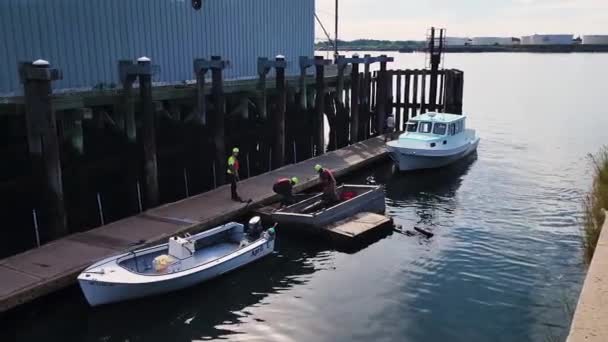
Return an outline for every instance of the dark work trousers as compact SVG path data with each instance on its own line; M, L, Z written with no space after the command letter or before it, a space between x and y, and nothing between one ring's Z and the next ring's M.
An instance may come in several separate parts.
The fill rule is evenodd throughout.
M231 185L231 196L232 200L238 200L239 198L237 191L237 178L232 174L227 174L227 178Z
M283 193L279 193L277 194L281 195L281 205L286 206L290 205L295 203L295 199L291 191Z

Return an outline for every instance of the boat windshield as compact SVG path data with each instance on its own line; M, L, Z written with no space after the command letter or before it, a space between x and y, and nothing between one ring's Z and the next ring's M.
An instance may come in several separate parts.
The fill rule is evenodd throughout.
M432 122L420 122L420 126L419 131L421 133L430 133L432 128Z
M408 122L406 126L406 131L409 132L416 132L418 128L418 122L414 121L410 122Z
M433 129L433 134L440 135L445 135L447 129L447 125L444 123L435 123Z

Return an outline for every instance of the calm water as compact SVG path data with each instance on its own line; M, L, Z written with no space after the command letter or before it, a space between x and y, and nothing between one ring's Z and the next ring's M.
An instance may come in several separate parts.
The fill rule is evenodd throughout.
M586 155L608 142L608 117L605 104L608 55L596 54L465 54L447 56L446 66L465 70L465 111L470 114L469 125L477 129L482 139L477 156L446 170L396 175L387 163L362 172L351 180L370 180L387 185L388 212L404 230L417 226L433 231L436 236L429 240L394 232L357 251L338 251L318 243L280 239L277 254L247 268L198 287L157 298L93 309L87 307L77 288L72 288L6 318L0 328L0 340L39 341L189 341L219 338L256 341L564 341L584 275L577 224L580 214L580 198L589 184L590 171ZM423 67L424 55L397 53L395 67Z

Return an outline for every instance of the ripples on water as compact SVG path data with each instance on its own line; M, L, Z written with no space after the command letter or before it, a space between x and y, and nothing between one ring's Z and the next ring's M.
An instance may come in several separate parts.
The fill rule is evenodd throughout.
M604 55L463 54L448 56L447 65L466 70L465 110L471 114L469 124L477 129L482 138L477 156L444 170L395 174L388 163L363 171L349 181L373 180L387 186L387 211L406 231L418 226L436 233L432 239L392 232L354 250L337 251L326 243L279 238L276 253L263 261L192 289L154 298L89 310L76 287L5 319L0 340L177 341L224 339L247 341L555 341L565 339L584 273L577 225L580 218L580 199L589 184L586 156L607 141L602 127L608 127L608 117L595 112L602 107L603 89L589 85L589 79L608 79L599 66ZM424 55L396 55L396 63L404 67L422 67Z

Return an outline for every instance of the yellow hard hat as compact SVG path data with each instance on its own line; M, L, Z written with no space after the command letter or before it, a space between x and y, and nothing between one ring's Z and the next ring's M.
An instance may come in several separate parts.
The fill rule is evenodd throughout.
M293 177L292 176L291 181L294 185L299 183L299 179L297 177Z
M320 164L316 164L314 167L314 169L317 173L318 172L322 170L322 166Z
M234 147L232 151L234 153L239 153L239 148L238 147Z

